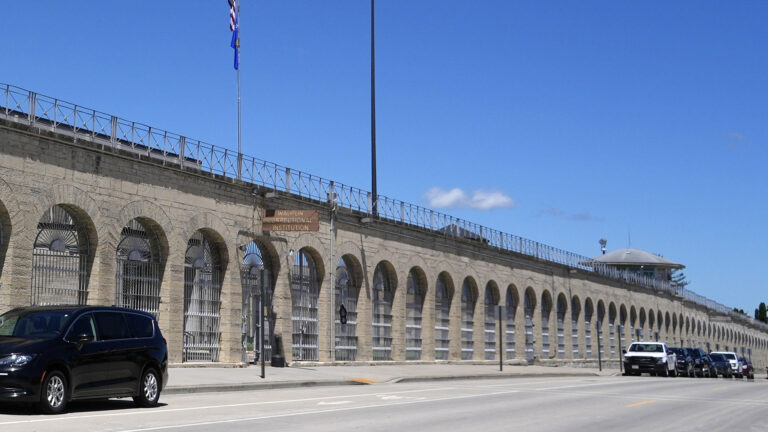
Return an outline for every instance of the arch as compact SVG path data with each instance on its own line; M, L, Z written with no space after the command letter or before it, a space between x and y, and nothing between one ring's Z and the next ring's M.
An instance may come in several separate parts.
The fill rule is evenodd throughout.
M279 273L275 263L279 262L276 256L264 242L253 240L240 248L245 247L243 258L240 264L240 272L246 332L246 343L251 343L256 351L261 346L263 351L258 354L265 359L271 359L276 317L274 313L273 300L275 284L275 275ZM259 319L260 311L265 311L263 333L260 327L261 323ZM264 297L262 300L262 280L263 282Z
M589 359L593 358L592 345L592 322L594 314L594 306L591 298L587 297L584 304L584 328L585 340L586 358Z
M640 341L645 340L645 336L644 332L646 321L646 312L644 308L640 307L638 319L637 334L637 340Z
M448 360L449 356L450 342L450 309L454 291L452 279L447 272L441 272L436 282L435 291L435 360Z
M603 340L601 336L605 317L605 305L603 300L598 300L597 305L597 316L595 324L598 334L598 349L601 357L604 355Z
M609 334L610 357L614 358L616 353L615 338L615 325L617 317L617 310L615 304L610 301L608 314L609 326L608 324Z
M523 304L523 308L525 324L525 347L526 361L532 364L535 358L533 330L533 319L536 307L536 295L532 287L528 286L524 293Z
M362 266L356 257L351 254L344 254L338 260L335 272L334 304L338 312L334 311L335 339L335 361L356 361L358 341L357 334L357 326L358 316L357 311L359 295L363 277Z
M562 292L557 296L556 309L557 354L559 359L565 359L565 345L564 324L566 317L568 303L566 297Z
M160 289L165 261L162 250L168 250L168 243L164 235L160 238L158 232L162 235L157 224L145 218L136 218L129 221L127 225L122 228L119 242L116 249L115 302L117 306L133 308L150 313L157 317L159 311L160 297Z
M485 319L484 326L484 339L485 343L484 348L485 356L485 360L495 360L497 350L496 323L496 310L499 303L499 291L498 286L495 281L491 280L486 283L484 298Z
M373 329L372 336L373 360L380 360L387 361L392 359L391 349L392 345L392 309L397 283L395 270L391 263L387 261L381 261L376 267L374 273L372 291L372 321Z
M420 360L422 357L422 324L423 308L427 290L427 279L423 270L419 267L412 267L408 274L406 300L406 360Z
M648 326L649 336L648 334L649 339L653 340L658 341L658 336L659 338L658 332L655 332L655 314L653 310L649 308L648 313Z
M637 335L635 327L635 325L637 321L637 314L636 310L634 306L630 306L630 315L629 319L630 331L631 340L633 341L637 341Z
M518 307L520 302L517 287L513 284L511 284L507 287L505 299L506 311L505 342L506 348L505 346L506 359L512 359L516 358L516 347L515 343L516 333L516 319Z
M212 231L203 229L195 232L188 240L184 263L184 337L182 362L193 361L218 362L221 348L220 343L221 292L222 288L221 282L225 273L222 257L222 252L216 244L223 244L222 240L218 234Z
M474 280L471 276L467 276L462 283L461 300L461 360L470 360L473 358L474 348L473 338L474 334L474 313L478 296L478 291L477 286Z
M553 306L552 296L548 290L544 290L541 297L541 306L540 310L541 314L541 342L542 357L546 359L550 358L550 322Z
M53 205L41 216L37 225L37 234L34 240L31 281L31 305L82 304L87 304L88 292L88 282L96 248L94 235L96 231L91 220L84 211L68 205Z
M292 357L294 361L317 361L319 357L319 346L318 305L323 274L318 268L322 260L318 251L310 247L303 247L294 254L290 275L292 338Z
M571 329L572 351L572 357L575 359L581 357L580 353L579 342L579 320L581 312L581 306L579 297L576 295L574 295L571 300Z
M9 212L3 201L4 197L4 194L0 193L0 275L2 275L7 252L13 227L11 221L11 217ZM2 192L3 186L7 187L7 184L0 179L0 192Z

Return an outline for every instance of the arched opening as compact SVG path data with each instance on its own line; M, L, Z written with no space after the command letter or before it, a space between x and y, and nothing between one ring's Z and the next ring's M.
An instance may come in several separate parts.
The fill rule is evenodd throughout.
M565 295L561 293L558 297L557 304L556 318L557 332L557 355L559 359L565 359L565 346L564 323L567 311L567 301Z
M453 287L449 276L445 273L441 273L436 283L435 293L435 360L448 360L449 356L450 342L449 330L450 324L450 307L453 294Z
M585 337L586 358L589 359L593 358L592 331L592 322L594 311L592 300L588 297L585 302L584 315Z
M605 318L605 306L603 301L599 299L597 306L597 319L595 325L596 330L598 337L598 350L601 358L605 358L604 346L604 342L602 334L602 325Z
M394 300L395 286L393 275L394 273L389 264L385 262L381 262L377 266L374 272L373 285L373 311L372 309L373 329L372 341L373 349L373 360L380 361L387 361L392 359L391 355L392 345L392 305Z
M220 252L208 234L198 229L188 241L184 264L185 268L184 291L184 324L183 361L219 362L220 344L220 334L221 284L223 272L223 265Z
M422 270L414 267L408 274L407 285L406 314L406 360L420 360L422 356L422 315L427 285L426 278Z
M245 320L246 340L246 349L250 343L257 353L263 341L263 353L259 351L259 358L269 361L272 355L272 342L274 338L274 330L275 318L273 306L274 280L275 269L272 265L272 260L256 242L252 241L245 246L244 256L240 264L240 271L243 295L243 308ZM260 314L266 314L263 318L264 328L262 333L261 325L262 321ZM262 288L264 292L264 297L262 300Z
M526 359L529 364L533 363L535 359L533 328L533 318L536 307L536 296L532 288L528 287L525 292L524 299L525 338L525 347Z
M615 327L617 315L616 305L612 302L609 305L608 323L609 335L610 358L615 358L616 354L615 333Z
M115 305L119 306L141 310L157 316L160 302L161 267L159 242L156 234L137 219L133 219L121 230L121 238L116 251Z
M649 339L653 337L653 340L658 341L658 332L655 331L655 315L652 309L649 309L648 314L648 319Z
M552 299L550 294L547 290L542 293L541 310L541 321L542 355L543 359L550 359L550 319L552 311Z
M291 312L292 324L292 357L294 361L318 361L318 346L319 335L318 320L318 303L320 287L320 276L317 270L316 261L311 250L307 248L302 248L295 254L291 274L291 294L292 308Z
M637 319L637 315L636 310L634 306L631 306L630 309L630 318L629 316L630 322L629 321L630 329L630 335L632 339L632 341L637 341L639 340L638 336L640 336L636 332L635 326Z
M474 344L473 343L474 313L477 297L477 291L474 282L471 278L467 277L462 283L461 300L461 356L462 360L471 360L473 357Z
M515 340L516 328L515 322L516 320L516 315L519 303L519 298L517 288L513 285L509 285L506 294L506 324L505 329L506 359L512 359L516 358Z
M641 307L639 313L639 320L637 330L637 340L640 341L644 341L645 339L644 331L645 327L646 319L646 314L645 309Z
M574 359L581 358L580 350L579 337L579 322L581 311L581 304L578 296L573 296L571 302L571 321L572 339L572 355Z
M485 345L484 350L485 354L484 358L487 360L495 360L497 349L496 345L497 341L496 332L496 311L499 300L498 288L494 281L489 281L486 285L484 300L485 317L484 328Z
M74 219L72 214L66 208L56 205L44 213L37 225L38 231L34 242L31 281L31 305L75 304L84 306L87 302L88 292L89 262L92 258L88 236L85 228Z
M362 272L361 267L352 255L344 255L338 260L335 275L335 303L338 313L334 310L335 332L335 361L356 361L358 340L356 332L357 320L357 308Z

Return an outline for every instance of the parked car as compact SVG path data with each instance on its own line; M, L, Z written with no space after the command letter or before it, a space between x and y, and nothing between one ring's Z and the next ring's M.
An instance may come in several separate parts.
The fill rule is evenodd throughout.
M713 353L723 354L725 358L729 360L731 367L733 375L738 378L742 378L742 365L739 358L735 352L718 351Z
M708 356L712 359L712 370L715 376L721 375L725 378L731 378L733 374L729 360L721 354L717 353L712 353Z
M754 379L754 371L753 366L751 362L748 358L742 357L740 360L742 364L742 376L746 377L749 379Z
M711 375L710 368L711 370L711 360L706 353L700 348L688 348L694 361L694 375L697 377L710 377Z
M694 377L694 361L692 357L687 348L677 347L669 347L668 349L676 354L676 370L678 376L683 376Z
M70 400L117 397L132 397L138 406L155 406L168 377L167 364L167 345L153 315L135 310L113 307L79 306L46 306L17 308L0 315L0 400L36 403L41 412L53 414L63 412Z
M676 354L670 350L665 343L659 342L633 342L624 353L624 361L625 373L628 375L639 375L643 372L664 376L676 376Z

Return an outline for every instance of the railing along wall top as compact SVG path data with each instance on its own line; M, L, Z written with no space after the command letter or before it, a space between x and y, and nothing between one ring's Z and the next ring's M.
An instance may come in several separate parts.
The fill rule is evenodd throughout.
M674 294L718 312L743 320L749 319L727 307L674 284L670 281L657 279L596 262L591 258L487 227L430 209L381 195L377 196L378 214L372 215L372 194L368 191L339 183L187 137L139 123L127 120L0 82L2 91L0 113L6 119L69 135L75 140L88 139L106 149L127 151L163 164L176 166L182 169L191 169L314 200L326 201L335 196L338 207L365 214L370 217L429 230L444 236L478 242L487 246L590 272L655 290ZM749 323L768 329L768 325L753 320Z

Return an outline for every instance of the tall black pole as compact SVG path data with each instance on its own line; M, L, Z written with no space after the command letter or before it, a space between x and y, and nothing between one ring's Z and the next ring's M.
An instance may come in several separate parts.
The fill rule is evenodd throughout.
M375 56L374 33L374 0L371 0L371 147L372 179L372 214L377 216L377 186L376 163L376 127L375 104Z

